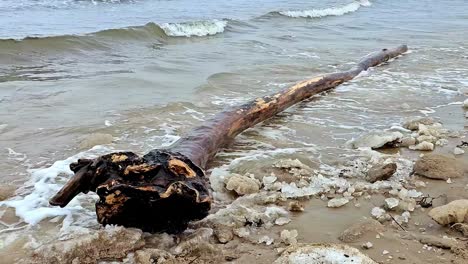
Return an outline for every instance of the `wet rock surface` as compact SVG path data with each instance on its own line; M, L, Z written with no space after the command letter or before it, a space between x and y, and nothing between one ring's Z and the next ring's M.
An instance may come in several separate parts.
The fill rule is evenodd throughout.
M367 181L373 183L377 181L381 181L389 179L396 171L397 169L397 164L395 163L389 163L389 164L373 166L368 172L366 178Z
M462 200L456 200L449 203L445 205L434 208L429 212L429 216L435 221L441 225L447 225L457 223L468 223L468 202L467 198Z
M463 177L464 173L463 167L457 159L443 155L437 154L427 154L417 160L414 166L414 173L421 176L432 179L445 180L450 178L454 178Z

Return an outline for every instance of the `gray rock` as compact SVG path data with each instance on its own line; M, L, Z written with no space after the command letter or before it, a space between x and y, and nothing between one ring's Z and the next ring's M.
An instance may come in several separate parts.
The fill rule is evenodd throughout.
M414 173L421 176L432 179L445 180L452 178L462 177L464 173L463 166L457 159L438 154L427 154L422 157L415 163L414 168Z
M388 179L396 172L397 168L397 164L395 163L388 163L390 164L380 165L376 165L371 168L368 172L366 178L366 180L372 183L376 182L377 181L387 180Z

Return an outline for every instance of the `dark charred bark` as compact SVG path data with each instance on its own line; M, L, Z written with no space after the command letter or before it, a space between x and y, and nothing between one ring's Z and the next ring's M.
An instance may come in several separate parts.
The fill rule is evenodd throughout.
M65 207L79 192L95 191L100 197L96 204L97 220L102 224L115 224L131 227L135 227L151 232L164 232L177 233L185 230L189 221L201 219L205 217L210 209L211 199L208 182L204 172L207 163L220 148L232 141L234 137L243 131L273 116L291 106L314 95L330 89L344 82L351 80L361 72L369 68L385 62L407 51L407 47L403 45L393 49L384 49L366 56L353 68L347 71L325 75L301 82L276 94L259 98L233 109L222 112L195 129L165 150L154 150L141 157L131 152L112 153L92 160L82 159L70 165L71 170L76 174L50 201L50 205Z

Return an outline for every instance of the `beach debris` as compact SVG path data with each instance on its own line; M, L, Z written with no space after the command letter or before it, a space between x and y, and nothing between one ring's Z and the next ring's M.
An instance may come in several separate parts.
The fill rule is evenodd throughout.
M346 198L334 198L330 200L329 199L327 206L327 207L332 208L337 208L342 206L348 203L350 201Z
M455 147L453 151L454 155L461 155L465 153L466 152L462 149L458 147Z
M293 245L297 244L297 241L298 231L295 229L291 230L285 230L281 231L280 236L281 239L283 243L284 243L287 245Z
M285 249L279 258L273 264L291 264L314 263L329 263L352 264L356 263L365 264L374 264L378 263L362 253L358 249L342 244L331 244L324 243L320 244L299 244L291 246Z
M403 139L403 134L399 132L382 131L384 132L375 132L367 134L349 142L350 146L354 148L362 148L369 147L373 149L377 149L385 147L397 147L401 141L402 137Z
M442 206L436 207L429 211L429 216L440 225L450 225L456 223L468 223L468 199L462 199L460 200L456 200Z
M226 185L226 189L231 191L235 191L238 195L242 195L255 193L259 191L261 185L259 181L257 179L246 176L235 174L227 180Z
M124 258L127 254L143 247L145 244L142 231L137 229L119 227L113 226L96 231L91 234L81 234L68 240L53 242L42 246L34 250L32 257L35 263L96 263L100 260L105 259L113 259Z
M363 58L348 71L336 72L300 82L277 93L258 98L237 107L223 111L193 129L170 146L164 149L155 149L143 156L130 152L119 152L107 154L94 159L81 159L71 164L70 168L74 175L50 201L51 205L64 207L79 193L95 192L100 198L96 203L97 221L103 225L120 225L139 228L147 232L158 232L181 233L187 228L190 221L203 219L209 214L213 198L205 172L209 162L221 148L225 146L243 131L314 95L324 92L352 79L370 68L400 56L408 50L406 44L390 49L382 49ZM401 133L396 132L401 139Z
M442 155L438 154L428 154L425 155L415 162L414 169L414 173L420 176L432 179L446 180L449 178L453 178L462 177L464 172L461 164L455 158Z
M341 241L347 243L354 242L358 240L366 234L371 233L380 233L385 231L385 228L380 222L373 219L366 219L352 225L342 232L338 238Z
M362 248L366 249L370 249L374 246L373 245L372 243L368 241L369 242L364 243L362 246Z
M399 200L395 198L388 198L386 199L385 200L385 204L384 204L386 209L391 210L395 209L397 208L399 204Z
M430 151L434 150L434 144L430 142L424 141L423 141L415 145L409 146L409 149L413 150Z
M389 179L397 170L397 164L395 163L387 163L389 164L379 165L375 165L370 169L369 170L366 176L366 180L369 182L373 183L377 181L381 181Z

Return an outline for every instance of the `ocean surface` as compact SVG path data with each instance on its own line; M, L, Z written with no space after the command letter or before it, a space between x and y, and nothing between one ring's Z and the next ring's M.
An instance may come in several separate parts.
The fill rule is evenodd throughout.
M0 204L0 256L8 251L12 256L20 256L25 244L51 240L59 233L74 232L86 228L97 228L93 207L94 195L81 195L65 209L49 207L47 201L70 176L68 165L79 157L91 157L117 150L132 150L141 154L153 148L168 146L185 132L223 109L278 90L315 75L348 69L366 53L407 43L411 52L389 64L370 70L351 82L342 85L323 96L317 96L240 135L234 144L219 154L210 166L215 173L261 173L263 167L280 158L297 158L309 164L337 164L353 152L345 147L347 141L369 131L386 129L399 124L406 118L429 115L439 108L462 100L462 92L468 88L468 2L464 0L372 0L368 1L336 0L266 0L260 1L234 0L119 0L0 0L0 184L17 188L16 196ZM82 142L94 133L111 134L114 138L113 143L93 147Z

